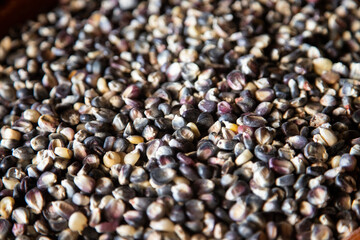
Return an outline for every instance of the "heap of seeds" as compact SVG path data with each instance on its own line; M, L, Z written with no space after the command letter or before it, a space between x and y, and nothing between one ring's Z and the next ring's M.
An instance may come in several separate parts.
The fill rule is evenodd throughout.
M14 30L0 41L0 125L1 129L0 156L0 239L38 240L109 239L183 239L187 240L226 239L230 240L245 239L341 239L357 228L360 217L359 165L356 160L360 157L360 5L356 0L323 1L285 0L243 0L237 1L163 0L66 0L51 12L39 15L36 21L29 21L20 29Z

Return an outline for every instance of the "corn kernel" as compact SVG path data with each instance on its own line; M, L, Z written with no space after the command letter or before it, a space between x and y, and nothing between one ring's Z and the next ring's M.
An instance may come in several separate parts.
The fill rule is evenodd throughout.
M127 154L126 155L124 158L124 163L126 164L135 165L139 159L140 157L140 153L137 149L135 150L134 150Z
M70 216L68 225L71 230L77 232L75 231L82 232L83 230L87 225L87 221L88 221L86 217L83 213L79 212L75 212Z
M11 215L15 202L14 198L7 196L9 197L4 197L0 202L0 216L6 219L8 219Z
M80 108L84 105L86 104L78 102L76 103L75 103L73 107L75 109L73 110L79 111Z
M201 135L197 126L193 122L189 122L187 125L187 127L189 127L194 134L195 136L195 138L199 138Z
M18 179L11 177L3 177L2 180L4 187L7 189L13 190L15 187L20 181Z
M233 132L237 133L238 131L238 125L233 123L228 122L224 122L226 128L233 131Z
M116 152L112 151L109 151L108 153L107 151L103 158L103 162L106 167L110 168L114 165L117 164L122 163L122 158L120 154Z
M132 144L137 144L142 143L144 142L144 138L140 136L130 136L126 139Z
M176 176L173 180L175 184L185 184L190 185L190 181L184 177L178 176Z
M33 123L37 123L40 116L41 116L39 112L35 110L32 109L28 109L24 111L23 116L24 119Z
M9 139L19 141L21 138L21 133L17 131L10 128L7 128L4 132L3 138L5 139Z
M73 155L73 153L70 149L63 147L55 147L55 149L54 153L59 156L66 159L71 159Z
M69 81L77 72L76 70L72 70L74 71L71 71L68 77Z
M109 90L108 85L105 78L99 78L97 82L97 88L99 91L99 92L103 94L110 91L110 88Z

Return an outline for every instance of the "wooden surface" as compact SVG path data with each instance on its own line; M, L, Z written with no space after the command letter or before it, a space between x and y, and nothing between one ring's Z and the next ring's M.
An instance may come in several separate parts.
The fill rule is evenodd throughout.
M0 0L0 37L6 35L10 27L20 24L29 19L36 17L37 14L48 11L56 5L57 0Z
M351 233L348 237L347 237L342 240L360 240L360 228L357 229Z

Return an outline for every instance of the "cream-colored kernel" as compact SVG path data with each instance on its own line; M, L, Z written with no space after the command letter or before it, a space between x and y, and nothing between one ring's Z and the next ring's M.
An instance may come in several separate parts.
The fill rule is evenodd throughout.
M67 159L71 159L73 155L73 153L70 149L63 147L56 147L54 151L55 154L63 158Z
M113 165L118 164L122 162L122 158L120 154L116 152L112 151L109 151L108 153L107 151L103 158L103 162L106 167L111 168Z
M68 224L70 229L73 231L76 231L81 233L83 230L87 225L87 221L88 221L86 217L83 213L79 212L75 212L70 216Z

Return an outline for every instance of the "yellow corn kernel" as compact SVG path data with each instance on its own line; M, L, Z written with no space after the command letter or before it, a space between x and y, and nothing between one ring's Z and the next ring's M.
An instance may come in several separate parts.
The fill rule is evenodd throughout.
M187 124L187 128L188 126L194 134L196 138L199 138L201 135L198 128L197 128L196 124L192 123L194 122L190 122Z
M143 137L134 135L135 136L131 136L127 137L127 140L132 144L137 144L142 143L144 142L144 138Z
M73 155L73 153L70 149L63 147L55 147L55 149L54 153L59 156L66 159L71 159Z
M15 202L14 198L7 196L9 197L4 197L0 202L0 216L6 219L8 219L11 215Z
M33 123L37 123L39 118L42 115L37 111L32 109L28 109L24 111L23 116L24 119Z
M110 90L108 86L107 82L105 78L99 78L97 82L97 88L99 91L99 92L103 94L110 91Z
M4 134L2 137L5 139L9 139L19 141L21 138L21 133L17 131L10 128L6 128L8 129L5 129Z
M117 164L122 163L122 158L120 154L116 152L112 151L109 151L108 153L107 151L103 158L103 162L106 167L110 168L114 165Z
M75 109L73 110L79 111L80 108L86 104L78 102L76 103L75 103L73 107Z
M227 122L223 122L225 123L225 127L230 130L231 130L236 133L238 132L238 125L233 123Z
M74 71L71 71L68 77L69 81L77 72L76 70L72 70Z

